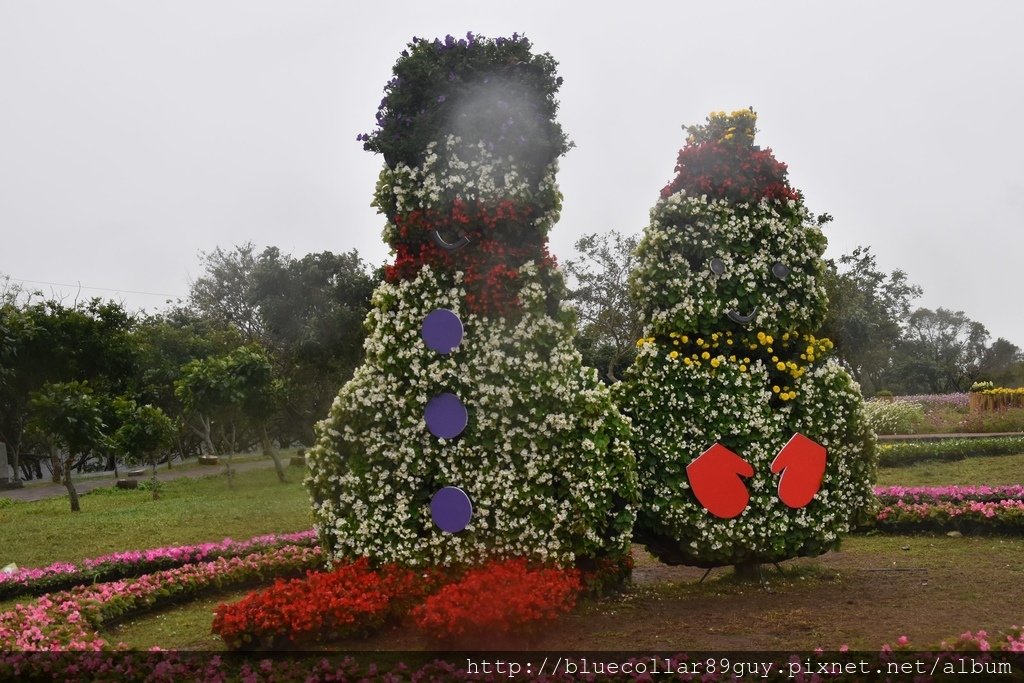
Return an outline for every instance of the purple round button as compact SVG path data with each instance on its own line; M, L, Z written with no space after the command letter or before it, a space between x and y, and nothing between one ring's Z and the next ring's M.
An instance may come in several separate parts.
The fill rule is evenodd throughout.
M432 497L430 506L432 519L439 528L448 533L457 533L465 529L472 517L473 511L472 504L468 496L462 489L457 487L448 486L441 489Z
M423 319L421 335L427 346L432 350L441 354L447 354L453 351L462 341L464 332L461 320L453 311L446 309L435 309Z
M468 423L468 411L461 401L455 394L446 392L434 396L427 404L424 413L424 419L430 432L440 438L451 439L457 437L466 427Z

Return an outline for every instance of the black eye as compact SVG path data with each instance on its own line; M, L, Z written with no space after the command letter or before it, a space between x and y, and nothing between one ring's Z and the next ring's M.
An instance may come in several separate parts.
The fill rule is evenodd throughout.
M726 268L724 261L718 258L712 258L709 263L710 270L715 274L720 275L724 274Z
M772 265L771 270L772 274L777 278L781 280L785 280L791 272L790 268L780 262L776 262L776 263Z

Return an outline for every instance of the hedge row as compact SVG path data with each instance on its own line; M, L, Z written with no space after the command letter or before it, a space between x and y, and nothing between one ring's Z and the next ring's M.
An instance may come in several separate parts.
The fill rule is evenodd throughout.
M973 457L1024 454L1024 437L1013 436L1001 437L894 442L879 444L879 465L883 467L905 467L924 461L953 461Z

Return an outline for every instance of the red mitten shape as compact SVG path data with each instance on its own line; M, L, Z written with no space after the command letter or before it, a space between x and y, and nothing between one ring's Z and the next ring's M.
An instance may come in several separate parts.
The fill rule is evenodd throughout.
M771 473L782 473L778 487L779 498L788 506L795 509L801 508L809 504L820 488L826 466L826 448L797 432L778 454L771 464Z
M754 473L752 466L720 443L716 443L687 465L686 469L690 484L699 502L712 514L719 518L730 519L741 514L749 502L749 493L741 477L751 477Z

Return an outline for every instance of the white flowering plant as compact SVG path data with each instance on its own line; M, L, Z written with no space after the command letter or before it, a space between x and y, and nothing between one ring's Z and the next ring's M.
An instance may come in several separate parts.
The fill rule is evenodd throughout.
M820 326L827 302L822 280L825 237L803 206L801 194L788 185L784 165L753 144L756 118L751 110L711 114L706 125L691 127L689 141L680 154L676 177L663 191L636 253L639 264L630 284L648 322L636 362L616 390L621 409L631 417L642 499L635 536L666 562L703 566L746 565L817 555L837 546L841 535L866 515L873 502L875 438L866 421L860 388L830 355L832 343L811 334ZM737 515L715 515L697 498L688 466L717 442L748 464L736 470L749 499ZM826 449L820 484L806 504L792 507L780 498L780 473L771 471L774 460L796 433Z
M558 158L569 146L553 117L558 84L550 57L531 55L526 38L489 39L469 34L465 40L414 41L397 64L373 134L365 137L368 149L386 153L374 203L389 220L383 234L396 256L374 296L366 323L365 361L338 395L308 455L307 479L317 530L331 557L420 567L480 565L491 559L516 558L587 570L627 567L638 488L628 426L593 369L585 368L573 344L574 315L565 303L564 278L547 252L547 232L557 219L561 200L555 180ZM456 395L468 416L463 430L453 438L438 437L424 420L428 404L441 393ZM447 486L461 489L472 503L472 516L461 531L445 530L432 516L432 496ZM431 349L422 336L425 318L438 310L459 318L462 340L447 354ZM515 83L504 94L487 83ZM493 126L484 125L496 112L502 115ZM536 137L520 143L526 131L538 132ZM528 91L527 107L516 96Z

